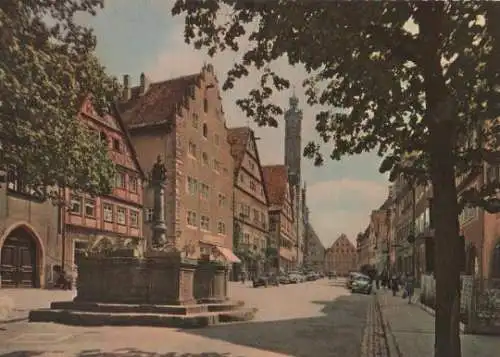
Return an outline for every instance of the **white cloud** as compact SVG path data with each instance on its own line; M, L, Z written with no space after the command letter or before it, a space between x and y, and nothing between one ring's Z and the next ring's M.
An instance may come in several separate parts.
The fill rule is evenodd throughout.
M145 72L153 81L171 78L196 72L200 70L204 62L213 64L221 84L226 76L227 72L239 58L242 54L229 51L218 55L214 58L210 58L202 51L197 51L190 45L185 44L183 36L184 24L182 17L174 17L172 21L174 25L168 35L164 52L158 56L152 66ZM259 76L257 72L253 72L246 78L236 82L235 88L222 94L226 117L229 126L249 125L256 130L257 136L261 138L259 145L260 156L264 164L274 164L283 162L284 148L284 125L283 118L278 118L279 128L259 128L248 119L235 103L237 99L244 98L251 89L256 88L259 82ZM305 104L306 100L302 88L302 83L306 76L305 68L289 66L284 58L272 66L277 72L287 78L296 89L295 91L303 111L303 145L315 137L314 109ZM284 108L288 107L288 100L292 93L292 90L274 94L273 102ZM246 49L248 42L242 40L240 48Z
M350 240L354 242L357 234L367 226L371 211L382 204L388 193L387 185L367 180L345 179L340 179L316 183L308 188L307 199L311 203L311 219L314 227L326 247L330 246L335 239L342 233L346 234Z

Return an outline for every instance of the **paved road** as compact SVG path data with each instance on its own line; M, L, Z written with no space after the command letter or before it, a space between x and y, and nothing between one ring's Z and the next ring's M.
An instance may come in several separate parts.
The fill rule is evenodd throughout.
M231 285L230 293L233 298L244 300L248 305L260 308L255 321L186 331L164 328L136 327L75 327L52 324L31 323L23 322L0 325L0 357L30 356L127 357L242 357L283 356L314 357L325 356L358 357L368 307L371 300L371 296L351 295L340 284L334 285L328 279L295 285L254 289L237 283Z

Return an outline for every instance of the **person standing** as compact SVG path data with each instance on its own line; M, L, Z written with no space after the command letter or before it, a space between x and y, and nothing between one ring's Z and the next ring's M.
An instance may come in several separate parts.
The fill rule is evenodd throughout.
M412 299L414 292L414 279L413 275L408 273L405 280L405 287L406 293L408 297L408 303L410 304L412 303Z
M399 280L397 275L395 274L393 274L390 282L391 288L394 297L396 295L398 291Z

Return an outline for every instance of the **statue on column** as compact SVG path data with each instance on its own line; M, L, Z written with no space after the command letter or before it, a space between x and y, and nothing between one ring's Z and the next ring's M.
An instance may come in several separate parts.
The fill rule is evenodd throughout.
M155 163L153 166L151 173L151 180L154 191L154 219L153 228L152 247L156 250L170 250L171 246L168 241L166 235L167 227L165 223L165 199L164 197L165 193L166 167L159 154Z

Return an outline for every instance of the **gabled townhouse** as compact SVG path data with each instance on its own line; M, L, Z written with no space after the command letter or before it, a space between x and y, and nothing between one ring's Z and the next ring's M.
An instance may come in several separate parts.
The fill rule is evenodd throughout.
M268 254L267 245L269 230L268 201L265 183L254 131L247 127L238 127L228 129L228 139L234 161L234 186L233 203L234 207L233 216L234 227L233 232L233 249L243 262L242 269L253 275L259 275L264 268ZM237 277L238 269L233 270Z

